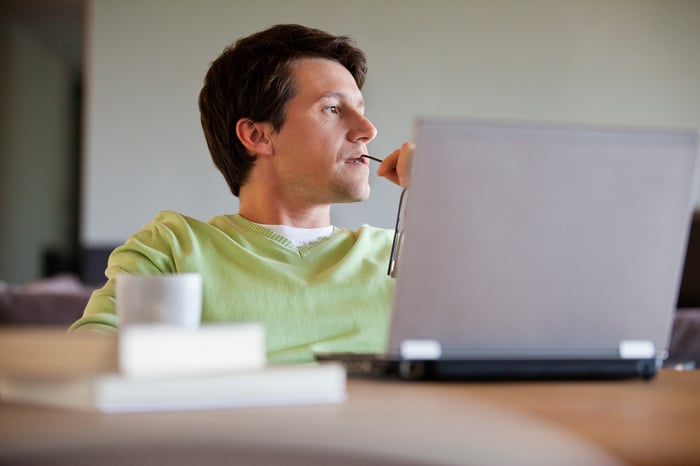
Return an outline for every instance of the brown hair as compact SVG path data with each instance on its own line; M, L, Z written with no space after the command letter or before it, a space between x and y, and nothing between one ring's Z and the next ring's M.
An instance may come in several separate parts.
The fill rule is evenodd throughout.
M362 88L367 70L366 57L363 51L356 47L354 41L346 36L335 36L320 30L294 24L281 24L241 39L232 46L227 47L211 65L204 79L204 85L199 96L199 105L202 127L212 159L225 178L233 194L237 197L256 159L249 154L236 135L235 126L238 120L242 118L271 123L276 132L284 125L287 102L296 94L290 66L294 60L306 57L319 57L337 61L351 73L358 87Z

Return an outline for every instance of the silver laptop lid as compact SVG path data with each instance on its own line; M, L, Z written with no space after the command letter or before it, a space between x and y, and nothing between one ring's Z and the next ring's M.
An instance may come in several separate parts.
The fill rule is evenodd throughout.
M667 347L694 200L694 184L698 155L698 131L656 130L506 122L425 120L418 121L415 130L416 149L403 226L404 237L397 268L398 274L388 353L400 355L402 346L415 356L504 357L607 357L644 355L650 346L661 357Z

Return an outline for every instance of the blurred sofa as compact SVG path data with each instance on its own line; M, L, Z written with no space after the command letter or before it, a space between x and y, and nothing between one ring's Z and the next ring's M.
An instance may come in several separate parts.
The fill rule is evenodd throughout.
M681 361L686 360L691 360L695 362L696 368L700 369L700 309L683 308L679 308L675 315L669 348L669 360Z
M66 274L36 281L26 285L16 285L0 282L0 325L6 326L49 325L68 326L80 317L95 286L84 285L76 275Z

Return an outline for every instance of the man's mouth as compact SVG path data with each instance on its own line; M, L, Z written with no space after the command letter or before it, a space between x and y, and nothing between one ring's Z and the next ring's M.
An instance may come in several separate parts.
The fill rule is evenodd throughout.
M352 158L351 158L345 161L345 163L352 164L367 164L364 157L360 156Z

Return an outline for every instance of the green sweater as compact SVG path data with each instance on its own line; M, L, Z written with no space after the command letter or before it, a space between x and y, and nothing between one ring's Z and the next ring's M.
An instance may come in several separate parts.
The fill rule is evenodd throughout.
M298 248L285 238L238 215L217 216L205 223L170 211L163 211L111 254L106 271L108 280L104 287L94 292L81 318L71 326L71 330L82 328L116 329L115 297L115 278L119 273L140 274L157 274L197 272L203 276L202 321L263 322L266 327L268 358L271 362L299 362L311 360L313 352L381 352L385 350L394 281L386 273L392 239L392 231L364 226L355 231L336 228L331 236Z

